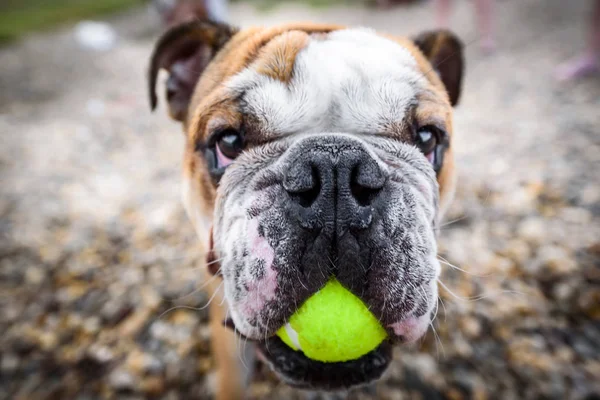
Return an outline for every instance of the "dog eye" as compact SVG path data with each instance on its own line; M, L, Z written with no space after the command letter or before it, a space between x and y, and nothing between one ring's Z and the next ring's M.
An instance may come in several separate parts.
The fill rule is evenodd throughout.
M436 134L432 128L426 126L421 128L417 131L416 138L416 145L423 153L427 157L429 161L433 163L435 156L434 151L438 143L438 139Z
M229 129L220 134L219 138L216 143L216 149L218 168L223 168L231 164L236 157L243 151L243 140L239 132Z

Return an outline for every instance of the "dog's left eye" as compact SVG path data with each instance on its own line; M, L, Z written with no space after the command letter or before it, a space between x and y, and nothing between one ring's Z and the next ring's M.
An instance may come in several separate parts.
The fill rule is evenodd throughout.
M437 137L435 133L431 128L427 127L423 127L418 130L416 138L416 144L426 157L432 162L433 162L435 148L438 142Z
M442 166L444 153L448 145L446 133L433 126L423 126L417 130L415 137L415 144L421 151L432 165L436 173L440 171Z

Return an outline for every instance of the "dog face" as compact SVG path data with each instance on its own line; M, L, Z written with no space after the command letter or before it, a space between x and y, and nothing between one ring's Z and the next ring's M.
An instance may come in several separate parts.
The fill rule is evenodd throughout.
M151 104L156 105L155 85L158 69L168 69L167 94L171 116L183 122L187 139L184 164L184 204L206 250L212 251L220 265L228 310L239 333L261 343L265 359L291 385L324 389L345 388L375 379L382 373L390 359L389 344L415 341L426 332L437 302L437 279L441 270L436 255L436 226L452 196L454 184L452 149L452 106L458 101L463 67L461 42L447 32L429 32L411 40L387 37L365 29L308 25L237 31L225 25L196 21L172 29L160 40L153 55L150 73ZM317 363L291 350L273 336L303 302L333 277L360 298L387 329L390 340L359 360L343 363Z

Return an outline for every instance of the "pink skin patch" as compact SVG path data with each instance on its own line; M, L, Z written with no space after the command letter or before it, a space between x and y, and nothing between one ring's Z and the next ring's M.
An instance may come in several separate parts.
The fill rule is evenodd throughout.
M414 342L424 335L429 325L429 312L419 317L409 317L393 324L389 325L393 330L396 335L403 337L406 343L410 343Z
M258 280L252 280L246 284L248 291L241 305L244 313L248 315L255 315L261 311L267 302L275 298L277 287L277 276L276 272L272 267L275 255L275 252L266 239L258 234L258 219L251 219L248 225L247 236L250 244L249 255L253 260L264 260L264 273L262 278Z
M426 155L425 156L430 163L433 163L435 158L435 154L433 151L428 154Z
M217 164L219 168L222 168L227 166L233 162L233 159L227 157L223 154L218 145L215 146L216 148Z

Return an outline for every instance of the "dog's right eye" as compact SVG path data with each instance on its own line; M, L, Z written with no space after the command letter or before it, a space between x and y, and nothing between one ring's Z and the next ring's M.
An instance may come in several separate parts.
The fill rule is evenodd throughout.
M239 132L229 129L220 134L219 138L216 143L217 167L219 168L223 168L231 164L236 157L243 151L243 140Z
M245 145L243 136L239 131L229 128L222 131L215 133L212 138L208 140L208 145L205 147L200 144L197 145L197 151L203 151L208 165L209 172L214 182L218 184L227 166L231 164L239 155L242 151Z

